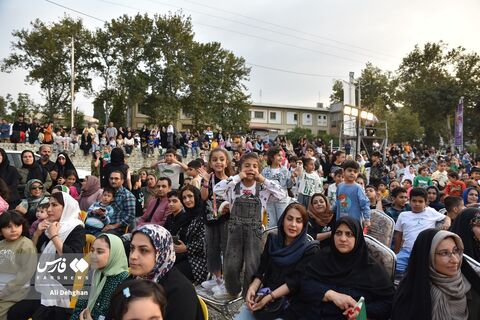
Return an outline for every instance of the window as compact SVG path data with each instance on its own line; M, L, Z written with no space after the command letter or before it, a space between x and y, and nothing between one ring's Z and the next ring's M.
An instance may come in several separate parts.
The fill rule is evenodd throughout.
M287 112L286 115L286 124L289 125L297 125L298 123L298 114L294 112Z
M253 118L258 119L263 119L264 117L264 112L262 111L254 111L254 113Z
M298 114L294 114L293 117L294 121L298 121Z
M317 118L317 122L318 126L327 126L327 116L325 115L319 114Z
M276 120L277 116L276 112L270 112L270 120Z
M310 113L303 113L302 118L302 124L305 125L311 126L312 124L312 114Z

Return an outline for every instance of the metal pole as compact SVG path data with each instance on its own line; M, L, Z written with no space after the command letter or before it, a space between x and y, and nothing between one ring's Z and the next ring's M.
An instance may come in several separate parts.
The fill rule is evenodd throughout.
M74 37L72 37L71 48L71 128L75 127L74 126L74 84L75 80L74 61Z
M358 83L358 91L359 93L358 108L357 125L357 135L356 150L357 154L360 153L361 149L361 132L360 128L361 124L361 116L360 118L361 112L361 86L359 81Z

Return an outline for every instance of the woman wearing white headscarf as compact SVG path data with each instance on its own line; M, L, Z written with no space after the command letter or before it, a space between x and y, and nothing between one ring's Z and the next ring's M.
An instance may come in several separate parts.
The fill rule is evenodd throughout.
M64 285L56 279L65 279L73 285L72 275L68 266L73 259L72 254L79 254L78 260L83 256L83 248L85 244L85 235L83 222L79 218L80 209L77 201L64 192L53 193L50 199L47 219L40 223L32 239L38 250L41 254L37 268L37 273L35 277L35 289L39 295L38 299L32 299L20 301L11 308L8 314L8 319L28 319L32 317L36 319L46 319L51 320L68 318L68 310L70 302L70 296Z

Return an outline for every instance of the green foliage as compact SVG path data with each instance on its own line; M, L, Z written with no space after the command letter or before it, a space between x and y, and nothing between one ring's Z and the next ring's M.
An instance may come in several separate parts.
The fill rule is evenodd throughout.
M330 101L332 104L340 102L343 102L344 95L343 94L343 86L342 81L338 80L335 80L335 81L332 88L332 93L330 96Z
M383 119L387 121L388 127L388 131L389 141L396 142L418 142L423 140L425 132L424 129L421 125L419 115L412 110L407 107L403 107L395 110L385 112L383 115Z
M88 60L90 55L88 43L90 35L84 28L81 20L74 20L68 17L54 23L47 24L37 19L31 23L31 30L24 29L14 31L13 50L9 56L2 61L1 70L8 73L17 68L28 70L26 81L31 84L38 83L46 100L46 105L40 110L50 119L54 119L58 114L62 114L70 109L70 81L71 41L74 36L75 58L75 93L82 89L89 90L90 84Z
M2 96L0 96L0 116L1 118L5 118L7 115L7 107L8 103L6 99Z
M309 129L297 127L291 131L286 134L287 139L291 141L291 142L295 144L297 142L302 138L306 138L310 141L314 140L314 136L312 133L310 129Z
M77 128L77 132L81 132L82 129L88 126L85 120L85 116L84 112L78 110L78 108L77 108L74 113L74 127ZM70 127L70 121L68 121L67 127Z
M9 121L13 122L21 115L27 118L35 116L36 112L39 108L30 97L29 94L23 93L18 93L16 100L15 101L9 93L6 97L6 110L8 111L8 115L6 117Z

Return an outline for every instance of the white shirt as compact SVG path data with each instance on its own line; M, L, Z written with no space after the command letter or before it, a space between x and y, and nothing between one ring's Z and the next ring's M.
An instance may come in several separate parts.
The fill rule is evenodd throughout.
M400 213L400 214L395 225L395 230L403 233L403 240L402 249L404 248L410 250L412 249L415 241L419 233L424 230L431 228L435 228L436 223L445 219L445 215L441 214L434 209L426 206L425 210L419 213L414 213L411 211L407 211Z
M159 176L162 177L169 177L172 183L172 189L177 190L180 188L179 180L180 178L180 173L184 171L183 170L182 167L178 164L173 163L171 164L164 163L160 163L158 164Z

